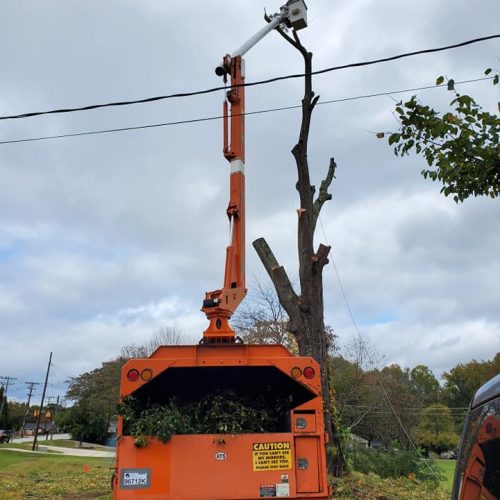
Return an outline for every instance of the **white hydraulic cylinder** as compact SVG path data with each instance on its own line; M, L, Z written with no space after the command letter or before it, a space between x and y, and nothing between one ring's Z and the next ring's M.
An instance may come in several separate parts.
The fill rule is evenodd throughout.
M239 56L242 56L252 48L256 44L279 25L284 21L284 16L281 14L275 16L271 21L254 35L240 47L229 55L231 58Z

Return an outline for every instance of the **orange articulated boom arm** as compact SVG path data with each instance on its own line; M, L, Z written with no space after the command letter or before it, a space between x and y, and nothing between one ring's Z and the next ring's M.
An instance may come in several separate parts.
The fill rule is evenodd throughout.
M233 294L233 304L235 310L246 294L245 283L245 175L244 171L245 161L245 115L244 60L239 56L232 59L227 57L227 68L230 74L231 82L231 88L227 95L227 99L224 103L224 127L225 133L223 154L230 163L231 168L230 175L230 198L227 210L227 214L231 229L231 240L227 250L224 283L224 288L233 290L240 289L244 290L243 295L239 299ZM228 117L228 101L230 105L230 117ZM228 121L230 130L228 135Z
M245 280L245 211L244 140L245 136L244 123L245 101L244 95L245 89L241 86L244 82L243 60L240 56L232 58L227 55L224 59L224 79L229 73L231 82L231 88L227 94L224 104L224 155L231 165L230 182L230 198L227 210L231 231L230 243L226 250L226 257L223 289L206 293L202 308L210 322L208 327L203 336L204 342L227 343L235 342L235 334L228 322L233 313L246 295ZM228 113L228 102L231 107Z

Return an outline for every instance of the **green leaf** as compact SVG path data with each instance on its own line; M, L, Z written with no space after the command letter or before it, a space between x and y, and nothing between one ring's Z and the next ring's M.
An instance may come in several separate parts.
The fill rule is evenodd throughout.
M443 76L439 76L436 80L436 85L440 85L444 82L444 78Z
M394 134L391 134L388 140L389 145L391 145L399 141L401 136L397 133L392 133Z
M385 133L383 132L378 132L377 134L376 132L376 137L380 139L385 137Z
M499 83L499 76L497 73L493 79L493 84L495 85Z
M447 88L449 91L453 91L454 89L454 87L455 83L453 79L451 79L448 81Z
M492 70L491 68L487 68L484 72L485 76L486 75L490 74Z

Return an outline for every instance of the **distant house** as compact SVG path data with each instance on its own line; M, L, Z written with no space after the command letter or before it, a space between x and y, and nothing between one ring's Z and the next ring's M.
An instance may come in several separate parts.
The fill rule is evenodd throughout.
M48 422L46 423L40 424L40 428L43 429L42 432L47 433L53 433L57 432L57 430L55 424L52 422Z
M55 432L56 429L54 423L50 422L45 422L47 423L41 423L38 428L38 434L47 434L53 432ZM36 423L27 423L24 427L24 435L29 436L35 435Z
M350 446L352 447L356 446L357 447L361 447L368 448L369 446L369 441L355 434L351 433L350 438Z
M30 436L35 434L36 423L28 423L24 425L24 435Z

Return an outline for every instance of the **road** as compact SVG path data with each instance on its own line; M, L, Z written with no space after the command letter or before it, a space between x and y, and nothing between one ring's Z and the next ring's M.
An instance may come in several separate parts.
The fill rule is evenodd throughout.
M95 450L87 447L81 448L70 448L50 445L51 440L46 440L44 436L40 436L37 441L38 445L38 451L32 452L34 451L16 448L2 447L2 450L6 450L17 451L23 453L38 453L57 452L65 455L85 457L113 458L115 455L115 451L111 448L107 451ZM13 444L20 443L33 442L33 436L29 437L17 438L12 441ZM70 439L69 434L55 434L52 439ZM92 446L87 444L86 444L83 446Z
M11 441L13 443L33 442L33 436L27 436L29 437L20 438L16 438ZM70 435L68 434L64 434L60 433L62 434L54 434L52 438L53 439L71 439ZM39 435L37 440L40 445L43 442L45 442L45 436ZM50 438L49 440L46 442L50 442Z

